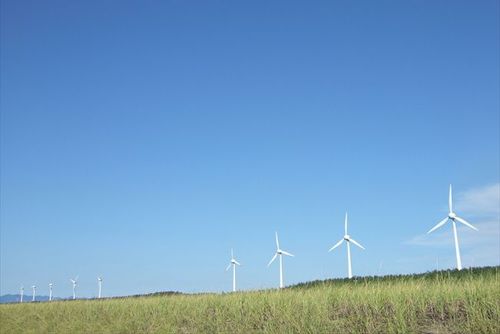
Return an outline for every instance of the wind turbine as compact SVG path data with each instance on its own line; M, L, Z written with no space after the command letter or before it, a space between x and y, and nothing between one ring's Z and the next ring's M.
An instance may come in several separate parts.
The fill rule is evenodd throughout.
M279 256L280 270L280 283L279 287L282 288L284 287L283 280L283 261L282 256L285 255L293 257L294 255L285 251L281 249L280 248L279 243L278 234L279 233L275 232L276 244L277 249L273 257L268 264L268 267L272 264L275 259Z
M381 260L379 264L379 266L377 276L380 276L382 271L383 261Z
M351 242L357 246L364 250L365 248L360 244L353 239L351 237L348 233L348 216L346 211L345 220L345 234L343 238L337 243L332 247L330 248L329 252L340 246L345 240L347 244L348 269L348 277L349 279L353 277L352 274L351 255L350 248L350 244Z
M72 283L72 289L73 295L73 299L76 299L76 291L75 291L76 289L78 277L78 275L74 278L76 279L70 279L70 280Z
M98 298L101 298L102 286L102 281L103 281L102 277L98 276L100 277L97 277L98 283Z
M236 290L236 265L240 266L241 265L234 257L233 253L233 249L231 249L231 260L229 265L227 266L226 271L228 271L231 267L232 265L233 271L233 284L232 291L235 292Z
M36 291L36 287L34 284L32 287L33 294L32 298L32 302L35 302Z
M449 211L448 216L441 221L430 230L427 232L428 234L434 231L444 225L449 220L453 221L452 222L454 237L455 247L456 253L457 269L461 271L462 267L460 253L457 233L456 222L457 221L477 231L478 229L472 225L462 218L457 216L453 210L452 199L452 186L450 183L449 192Z
M49 283L49 301L52 301L52 290L53 284L51 283Z
M23 301L24 291L24 287L25 286L21 285L20 290L20 303L24 302Z

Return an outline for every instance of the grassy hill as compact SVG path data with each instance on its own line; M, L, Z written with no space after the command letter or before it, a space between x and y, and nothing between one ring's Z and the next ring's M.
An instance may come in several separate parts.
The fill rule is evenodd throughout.
M226 294L174 295L98 300L84 300L0 305L0 333L7 333L500 333L500 266L460 271L445 271L416 275L358 278L354 280L336 280L318 281L295 285L281 291L269 290Z

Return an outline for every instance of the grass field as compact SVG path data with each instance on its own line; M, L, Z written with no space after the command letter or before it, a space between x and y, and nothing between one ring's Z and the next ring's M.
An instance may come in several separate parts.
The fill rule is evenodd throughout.
M381 278L358 278L354 280L334 280L310 282L287 288L281 291L271 290L225 294L178 295L98 300L84 300L0 305L0 333L500 333L500 266L470 270L437 272L408 276L388 276Z

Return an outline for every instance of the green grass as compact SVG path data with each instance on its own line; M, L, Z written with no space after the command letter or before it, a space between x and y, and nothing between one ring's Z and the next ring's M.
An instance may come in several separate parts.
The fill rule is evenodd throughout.
M359 278L355 280L333 280L304 283L280 291L272 290L226 294L176 295L96 300L61 301L48 303L9 304L0 306L0 333L7 333L500 333L500 300L499 267L460 271L448 271L409 276L393 276L381 278Z

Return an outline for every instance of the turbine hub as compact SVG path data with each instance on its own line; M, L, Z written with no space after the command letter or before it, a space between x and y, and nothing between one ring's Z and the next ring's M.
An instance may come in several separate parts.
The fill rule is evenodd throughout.
M456 214L454 212L450 212L448 215L449 218L453 220L456 218Z
M344 240L349 241L350 240L350 236L349 235L345 235L344 238Z

